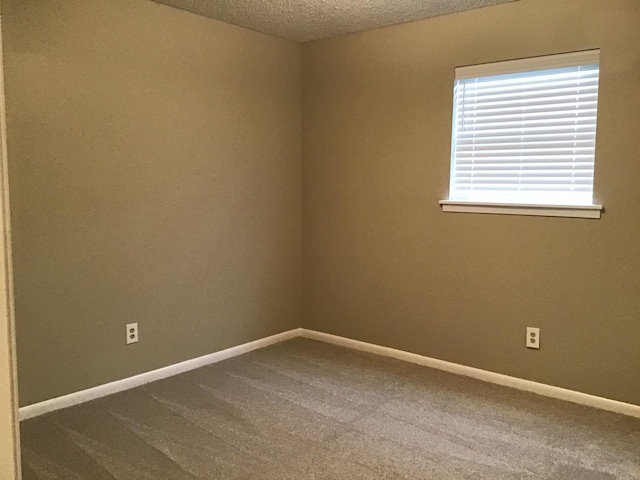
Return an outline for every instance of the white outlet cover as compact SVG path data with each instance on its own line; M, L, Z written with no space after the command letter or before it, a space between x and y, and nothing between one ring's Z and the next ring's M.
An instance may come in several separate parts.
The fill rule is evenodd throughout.
M526 327L526 348L539 349L540 347L540 329L535 327Z
M134 323L126 324L126 343L129 344L137 343L138 341L138 322Z

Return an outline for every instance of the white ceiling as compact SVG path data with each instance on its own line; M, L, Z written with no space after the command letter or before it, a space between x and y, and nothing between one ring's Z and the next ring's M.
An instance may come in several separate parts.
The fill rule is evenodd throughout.
M295 41L302 42L381 27L483 7L506 3L518 0L155 0L156 2L254 30Z

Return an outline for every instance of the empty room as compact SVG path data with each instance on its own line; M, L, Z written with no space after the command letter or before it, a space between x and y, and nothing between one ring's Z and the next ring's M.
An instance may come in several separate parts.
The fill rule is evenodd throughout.
M0 480L467 479L640 480L640 0L1 0L2 67L0 99L2 239L0 245Z

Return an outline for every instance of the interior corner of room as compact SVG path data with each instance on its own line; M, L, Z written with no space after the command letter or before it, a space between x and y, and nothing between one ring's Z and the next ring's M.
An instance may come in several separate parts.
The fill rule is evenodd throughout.
M2 16L18 375L21 408L177 364L289 331L315 331L640 407L640 212L638 152L640 148L640 8L637 0L526 0L300 44L144 1L111 0L50 2L2 0ZM439 203L449 186L454 69L461 66L592 49L602 50L594 193L607 210L599 221L562 218L442 213ZM526 327L540 328L541 349L531 350L524 344ZM125 343L125 325L136 322L136 344Z

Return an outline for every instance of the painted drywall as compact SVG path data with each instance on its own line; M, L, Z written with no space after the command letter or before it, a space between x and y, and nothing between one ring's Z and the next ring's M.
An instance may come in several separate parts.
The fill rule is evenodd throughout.
M3 11L9 159L15 275L15 294L20 405L26 405L182 361L297 327L300 321L300 45L180 11L150 1L110 0L4 0ZM125 346L125 323L139 322L140 343Z
M430 356L436 358L640 405L640 196L637 189L640 184L640 3L636 0L523 0L513 3L303 45L303 327ZM474 64L601 47L601 74L594 199L607 209L601 220L442 213L438 203L448 193L454 67ZM541 327L541 350L525 349L525 326Z

